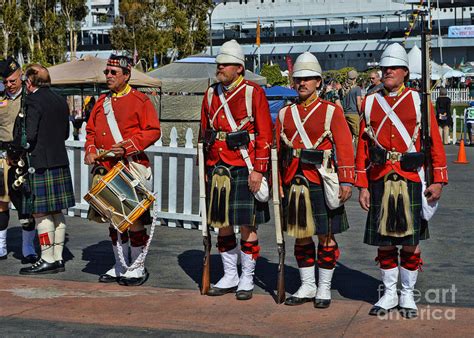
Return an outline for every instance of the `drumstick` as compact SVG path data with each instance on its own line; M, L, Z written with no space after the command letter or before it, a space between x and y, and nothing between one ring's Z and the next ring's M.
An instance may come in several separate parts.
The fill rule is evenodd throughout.
M111 151L113 150L108 150L104 151L97 156L95 160L97 161L101 161L105 160L105 158L109 156L111 157L115 157L115 154Z

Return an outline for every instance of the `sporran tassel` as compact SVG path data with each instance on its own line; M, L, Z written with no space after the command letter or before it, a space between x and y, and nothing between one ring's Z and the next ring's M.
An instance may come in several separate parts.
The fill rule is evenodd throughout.
M405 208L404 203L403 196L400 192L397 199L397 204L396 219L397 219L395 232L403 232L407 231L408 226L406 217L405 212Z
M306 215L306 211L305 192L303 186L302 188L299 195L298 202L298 227L302 229L306 229L307 225Z
M291 227L296 225L296 189L292 189L289 196L288 216L288 228L292 228Z
M388 208L387 231L390 232L395 232L396 230L396 209L395 198L393 194L390 194L388 202Z
M226 189L224 185L220 190L219 197L219 203L218 216L219 214L218 221L222 223L226 222L225 221L226 213Z
M219 221L219 215L218 217L219 208L218 201L219 193L217 185L217 183L214 187L211 198L211 205L212 203L211 210L211 220L213 223Z

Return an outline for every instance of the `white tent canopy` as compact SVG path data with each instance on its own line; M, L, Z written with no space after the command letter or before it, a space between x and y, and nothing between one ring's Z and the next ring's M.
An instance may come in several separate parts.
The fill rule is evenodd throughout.
M422 69L422 53L420 49L415 45L408 54L410 75L410 79L421 79ZM444 73L445 73L451 69L448 65L444 64L442 66L433 61L430 61L431 69L431 80L438 80L442 78Z

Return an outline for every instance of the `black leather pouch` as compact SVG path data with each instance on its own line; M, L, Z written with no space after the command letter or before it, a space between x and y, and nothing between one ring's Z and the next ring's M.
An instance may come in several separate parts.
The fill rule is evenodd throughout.
M248 132L249 131L244 130L243 131L239 131L228 133L226 138L226 142L229 149L235 150L242 146L245 146L249 144L250 140L250 136Z
M424 164L424 153L420 152L412 152L408 153L404 153L401 157L400 162L401 169L405 171L415 171Z
M211 129L206 129L204 132L204 140L203 138L204 143L206 146L210 146L213 145L216 139L217 134L216 131L215 131Z
M303 164L317 165L322 164L323 160L324 153L322 150L306 149L301 150L300 161Z
M281 146L280 157L281 162L283 167L286 168L289 166L293 158L293 148L289 147L285 144L282 144Z
M377 146L373 146L369 147L369 158L371 163L375 165L383 165L386 163L387 157L387 151Z

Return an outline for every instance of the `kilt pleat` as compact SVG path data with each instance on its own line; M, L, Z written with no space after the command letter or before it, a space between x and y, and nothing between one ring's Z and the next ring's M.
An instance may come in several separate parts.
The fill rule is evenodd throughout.
M324 235L341 233L349 229L349 224L344 205L336 209L332 210L327 207L322 186L313 182L309 182L309 187L312 211L314 221L316 226L315 229L315 235ZM285 220L288 214L288 199L290 186L284 186L284 196L282 203Z
M414 223L413 225L414 231L412 235L401 237L383 236L378 233L382 199L384 191L384 178L376 181L370 182L369 186L370 196L370 208L367 219L364 237L364 243L371 245L378 246L407 245L409 246L418 245L420 240L424 240L429 238L429 233L427 221L422 220L421 215L422 208L421 197L421 192L422 186L420 182L407 181L409 197L410 199L410 208L413 218Z
M69 167L55 167L57 168L38 169L30 177L30 182L32 193L32 213L43 213L56 211L72 207L75 205L75 201L71 176Z
M248 175L249 175L247 167L229 167L231 175L231 188L229 200L229 222L231 226L253 226L258 228L258 225L268 222L270 219L269 207L268 203L262 203L257 201L248 186ZM209 206L210 184L214 167L213 167L208 170L208 180L206 198L207 196L207 206Z

